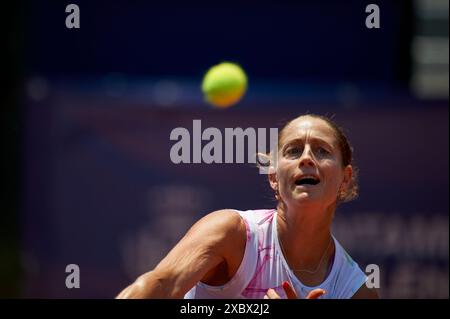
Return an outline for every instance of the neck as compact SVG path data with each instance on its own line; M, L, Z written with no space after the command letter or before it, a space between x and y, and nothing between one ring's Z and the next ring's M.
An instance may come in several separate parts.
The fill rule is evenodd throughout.
M333 251L330 247L330 242L332 242L331 229L332 220L334 215L335 205L325 208L321 207L305 206L288 209L286 205L279 205L277 217L278 231L278 237L286 258L291 268L298 269L313 270L320 266L320 268L327 268Z

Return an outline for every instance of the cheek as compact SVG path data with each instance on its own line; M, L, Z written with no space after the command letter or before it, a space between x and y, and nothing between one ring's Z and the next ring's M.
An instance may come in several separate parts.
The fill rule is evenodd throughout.
M333 162L332 163L328 163L322 167L327 186L328 188L339 189L341 183L343 179L343 175L342 170L338 164Z
M279 160L276 172L278 180L280 187L285 187L288 183L289 185L290 178L293 173L290 173L295 169L295 165L293 165L289 162L285 160Z

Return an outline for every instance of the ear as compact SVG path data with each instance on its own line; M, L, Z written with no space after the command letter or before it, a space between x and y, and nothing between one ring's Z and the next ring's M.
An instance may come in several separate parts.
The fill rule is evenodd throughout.
M278 182L275 169L272 167L270 167L269 170L268 177L271 188L275 191L279 190L278 189Z
M343 180L341 184L341 190L345 190L346 191L350 186L353 174L353 169L351 165L347 165L344 169L343 174Z

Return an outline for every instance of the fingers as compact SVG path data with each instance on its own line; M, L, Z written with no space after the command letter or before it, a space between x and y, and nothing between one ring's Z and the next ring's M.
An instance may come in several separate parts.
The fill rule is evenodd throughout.
M270 288L269 290L268 288L266 295L265 294L264 299L281 299L281 297L276 293L274 289Z
M326 291L322 289L315 289L311 291L306 298L307 299L317 299L326 293Z
M298 299L298 295L288 281L284 281L282 285L288 299ZM323 289L314 289L307 295L306 299L317 299L326 293L327 292ZM274 289L270 288L271 289L268 289L266 294L263 299L281 299L281 297L276 293Z
M298 297L295 291L289 283L290 282L285 281L282 285L288 299L298 299ZM272 289L269 289L264 297L264 299L281 299L281 297L276 293L274 289L270 288Z
M288 299L298 299L298 297L295 291L292 287L289 282L285 281L284 281L282 285Z

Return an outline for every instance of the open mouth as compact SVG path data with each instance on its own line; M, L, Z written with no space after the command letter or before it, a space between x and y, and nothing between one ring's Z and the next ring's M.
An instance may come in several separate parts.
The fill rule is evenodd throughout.
M316 185L320 183L320 179L318 177L310 175L305 175L296 180L295 183L297 186L304 185Z

